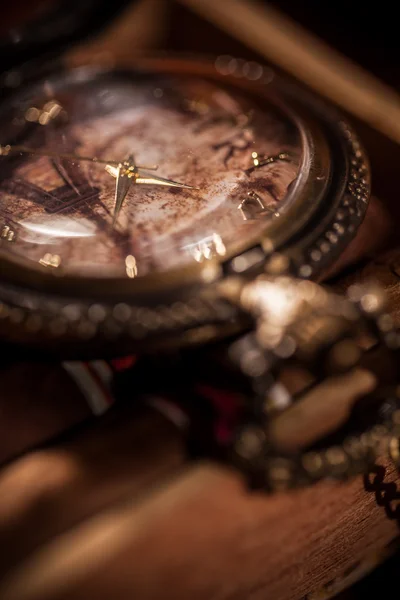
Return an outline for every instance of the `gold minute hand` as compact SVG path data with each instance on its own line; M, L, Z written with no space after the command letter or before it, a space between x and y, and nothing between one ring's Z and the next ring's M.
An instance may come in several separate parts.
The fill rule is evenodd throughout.
M156 184L170 187L186 189L199 189L199 188L192 186L184 184L171 180L160 177L156 175L149 174L144 171L138 166L138 175L135 180L135 184Z

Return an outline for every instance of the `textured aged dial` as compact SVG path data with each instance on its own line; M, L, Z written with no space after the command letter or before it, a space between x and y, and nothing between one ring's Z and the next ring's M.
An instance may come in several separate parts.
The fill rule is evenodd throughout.
M285 207L285 198L291 183L297 178L304 149L297 128L287 117L265 102L259 102L229 89L197 78L172 78L140 75L110 74L92 75L83 70L66 77L47 80L32 87L0 113L2 155L0 159L0 252L50 268L77 275L134 276L227 254L238 239L245 240L262 231Z

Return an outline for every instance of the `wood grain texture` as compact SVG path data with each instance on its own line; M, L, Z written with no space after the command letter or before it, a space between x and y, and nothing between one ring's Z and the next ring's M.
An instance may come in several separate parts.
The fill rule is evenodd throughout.
M377 506L374 493L365 491L362 479L358 478L344 485L327 483L293 493L277 495L271 498L247 492L236 474L207 464L203 464L189 469L169 483L152 489L144 498L136 497L96 516L45 546L3 579L0 589L0 597L5 600L56 600L97 598L184 599L252 599L297 600L341 573L370 551L381 548L398 535L397 523L387 518L382 507Z
M112 411L90 426L83 427L68 440L28 453L0 469L0 548L7 548L7 552L0 552L0 576L43 544L90 516L127 496L133 496L156 481L160 481L181 464L184 456L182 440L177 431L158 414L149 414L138 417L132 407L124 407L116 412Z

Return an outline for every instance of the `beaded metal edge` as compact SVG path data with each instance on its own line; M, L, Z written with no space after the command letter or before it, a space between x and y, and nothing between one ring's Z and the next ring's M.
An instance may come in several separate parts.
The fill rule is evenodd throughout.
M333 261L355 236L358 227L365 216L370 195L370 171L367 156L356 135L346 122L342 121L338 124L346 141L349 154L349 162L350 170L345 193L331 221L324 232L307 248L303 262L297 264L296 274L301 277L310 278L317 274L325 267L330 265Z

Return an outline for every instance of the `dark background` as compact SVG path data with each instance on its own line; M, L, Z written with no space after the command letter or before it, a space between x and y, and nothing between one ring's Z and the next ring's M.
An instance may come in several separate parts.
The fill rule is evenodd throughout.
M395 10L396 4L371 3L347 0L324 1L320 0L271 0L269 2L346 54L387 81L397 85L399 81L399 24ZM0 0L0 41L6 37L9 30L17 28L49 13L56 7L62 7L67 16L65 22L75 13L90 14L86 29L99 27L102 21L108 22L113 12L117 12L122 6L133 0L13 0ZM171 34L168 44L178 49L198 49L227 52L227 46L244 50L241 45L232 43L228 37L215 30L210 37L210 26L201 22L182 7L175 6L171 23ZM230 0L215 0L227 4ZM79 28L75 24L74 28L77 33ZM266 0L257 0L262 4Z
M344 0L327 1L319 0L273 0L268 3L275 6L312 31L342 52L387 81L395 84L400 83L399 70L400 45L399 22L394 12L396 3L390 5ZM205 47L205 41L217 51L226 52L228 43L233 50L235 46L240 50L242 45L230 43L228 37L216 31L212 39L208 35L208 24L193 26L196 17L187 15L183 8L177 7L172 29L172 44L178 49L196 49L200 46ZM218 0L223 3L230 0Z

